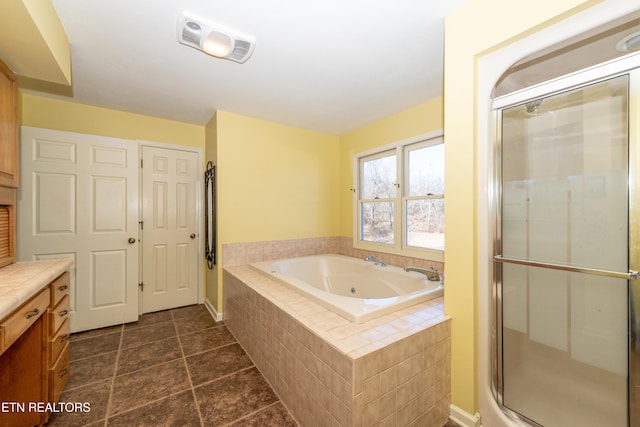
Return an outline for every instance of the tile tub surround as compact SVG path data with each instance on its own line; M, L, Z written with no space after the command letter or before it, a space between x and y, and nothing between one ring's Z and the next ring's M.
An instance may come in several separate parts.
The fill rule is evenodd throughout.
M450 402L450 319L444 315L441 297L362 324L354 324L297 293L244 266L226 268L224 272L225 323L295 418L302 426L370 426L374 425L441 426L447 422Z
M342 253L344 244L343 238L335 237L324 237L320 238L312 238L254 242L228 243L222 245L222 261L223 267L238 266L273 259L280 259L311 255L330 253Z
M389 265L403 267L408 265L426 268L435 268L440 272L444 272L444 264L440 262L364 250L353 248L353 239L349 237L321 237L319 238L312 238L270 241L235 243L227 243L222 245L222 263L223 267L239 266L262 261L283 259L303 256L334 253L362 259L368 255L375 255Z

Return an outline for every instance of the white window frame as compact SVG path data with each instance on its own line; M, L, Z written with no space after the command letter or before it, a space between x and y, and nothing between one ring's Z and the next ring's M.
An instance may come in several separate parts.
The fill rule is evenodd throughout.
M353 247L359 249L431 260L440 262L444 262L444 250L423 248L406 245L406 201L432 198L444 198L444 195L431 195L408 197L406 189L408 178L407 162L408 152L407 148L418 144L422 147L444 143L444 135L442 129L419 135L354 154L353 159ZM389 200L394 201L394 244L389 244L372 242L361 240L360 232L361 228L360 222L361 214L360 210L362 199L360 199L361 183L361 172L360 168L361 162L364 158L372 159L383 156L395 150L397 166L396 171L396 184L397 190L395 198Z

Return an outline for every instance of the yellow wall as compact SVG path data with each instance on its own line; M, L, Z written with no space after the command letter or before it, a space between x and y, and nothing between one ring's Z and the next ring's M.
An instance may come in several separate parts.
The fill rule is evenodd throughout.
M444 93L445 173L446 212L445 225L447 281L445 291L445 312L452 317L452 403L469 413L474 414L478 409L478 351L477 334L478 330L477 307L478 278L477 271L477 201L476 102L477 81L476 62L482 56L599 2L580 0L542 0L534 2L524 2L508 0L471 0L447 17L445 27L445 89Z
M51 0L3 0L0 18L0 56L16 75L28 77L66 86L72 84L71 67L71 52L68 39Z
M217 116L218 173L220 186L219 201L219 219L224 228L219 234L223 242L245 242L331 236L337 235L339 231L339 199L338 195L339 173L339 138L335 136L288 126L229 113L218 111Z
M217 262L211 270L207 269L205 279L205 296L216 310L220 311L221 292L218 292L218 276L221 263ZM205 127L205 166L210 161L213 165L217 165L217 113L213 116ZM219 248L221 248L220 239L217 239L217 244L214 249L216 252L216 261L220 261L220 253Z
M201 126L148 116L65 101L19 92L20 120L21 125L129 139L137 139L190 146L204 149L205 128Z
M218 191L218 231L219 247L224 243L279 240L334 236L339 234L340 199L339 194L339 137L225 112L217 111L214 124L207 125L207 133L216 131ZM209 296L209 300L221 312L221 287L217 288L217 297ZM222 283L220 271L217 276L217 283Z
M340 148L340 187L339 191L341 206L341 236L353 236L353 193L348 190L354 186L353 179L353 155L365 150L384 145L443 128L443 98L439 97L419 105L400 112L371 124L364 126L341 137Z

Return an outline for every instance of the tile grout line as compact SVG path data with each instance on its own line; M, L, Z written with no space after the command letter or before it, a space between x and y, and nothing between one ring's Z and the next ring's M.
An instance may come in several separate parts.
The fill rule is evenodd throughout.
M182 356L182 360L186 371L189 382L191 392L194 402L200 423L200 427L204 427L204 422L198 401L196 395L195 390L191 376L190 370L189 370L181 339L178 330L174 315L173 310L170 310L173 325L176 332L176 336L178 340L179 348Z
M85 361L88 359L94 358L107 354L111 353L115 353L119 350L115 349L117 350L106 351L97 353L89 356L78 358L71 360L73 362L78 362ZM75 388L79 386L74 387Z
M136 410L155 403L160 402L168 398L179 395L189 390L185 389L168 394L162 396L155 399L126 409L116 414L111 418L132 412Z
M111 378L110 390L105 413L104 426L105 427L107 426L112 404L112 398L114 391L115 383L115 379L117 375L118 366L119 360L121 354L124 337L124 322L121 326L121 334L117 352L116 359L114 365L114 369L113 374Z
M246 414L239 418L233 420L218 427L226 427L231 426L236 423L243 420L247 419L252 416L260 412L277 405L282 404L280 400L281 399L279 399L274 402L268 405L262 407L247 414Z
M235 344L239 344L236 340L232 342L213 347L207 349L202 351L199 351L188 356L184 356L185 358L204 354L205 353L215 350L222 349L222 348L231 346ZM181 343L180 339L179 342Z

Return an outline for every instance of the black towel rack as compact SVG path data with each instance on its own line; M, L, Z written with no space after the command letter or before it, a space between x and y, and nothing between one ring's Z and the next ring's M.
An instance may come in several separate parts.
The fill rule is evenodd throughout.
M205 255L207 262L208 269L213 269L213 267L216 263L216 168L211 161L208 161L205 173L205 247Z

